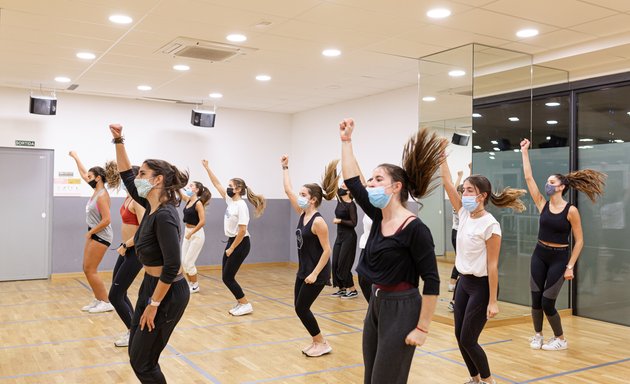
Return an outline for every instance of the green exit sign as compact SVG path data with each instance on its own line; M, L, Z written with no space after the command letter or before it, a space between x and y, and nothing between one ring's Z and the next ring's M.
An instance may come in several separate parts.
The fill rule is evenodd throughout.
M19 140L15 140L15 145L17 146L30 147L34 147L35 145L35 141Z

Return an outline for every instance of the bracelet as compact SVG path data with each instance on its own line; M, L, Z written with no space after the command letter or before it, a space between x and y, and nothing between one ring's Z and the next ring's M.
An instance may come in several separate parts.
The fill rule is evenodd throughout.
M125 139L124 138L122 135L121 137L113 138L111 142L114 144L124 144Z
M341 141L344 142L351 142L351 138L341 138Z
M127 247L126 243L123 242L119 245L125 249L127 249Z
M288 166L283 165L282 168L284 170L288 170Z
M566 268L570 270L571 270L575 267L574 266L566 265Z
M416 329L426 334L430 333L428 331L423 329L418 326L416 326Z

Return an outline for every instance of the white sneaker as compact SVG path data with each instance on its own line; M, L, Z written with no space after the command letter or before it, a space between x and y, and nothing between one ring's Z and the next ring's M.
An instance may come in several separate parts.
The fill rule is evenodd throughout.
M470 378L464 383L462 384L479 384L479 382L474 380L472 377Z
M536 334L536 335L532 337L529 339L530 343L530 347L533 349L541 349L544 342L544 339L542 335Z
M198 284L199 283L189 284L190 293L198 293L200 290L200 288Z
M82 311L88 311L96 306L99 302L99 300L95 298L94 298L91 303L81 308Z
M455 289L456 285L454 284L449 283L448 286L448 292L453 292Z
M555 337L551 339L550 339L548 343L542 345L542 349L547 351L564 350L568 348L568 343L565 338L565 340L563 340Z
M241 304L232 311L229 312L234 316L241 316L252 313L253 312L253 308L250 302L245 304Z
M110 303L102 301L98 301L97 305L89 309L88 313L100 313L104 312L113 311L114 309L113 305Z
M114 343L116 347L128 347L129 343L130 332L128 331L118 339Z
M332 352L332 347L328 344L327 340L322 343L314 343L313 347L312 347L305 352L303 353L307 356L312 357L317 357L322 356L331 352Z

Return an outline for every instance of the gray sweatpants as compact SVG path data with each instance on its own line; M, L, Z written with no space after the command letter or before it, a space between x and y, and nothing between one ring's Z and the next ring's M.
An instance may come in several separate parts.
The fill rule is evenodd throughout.
M422 300L417 288L396 292L386 292L372 286L372 293L364 323L363 340L363 354L365 370L364 384L403 384L407 382L412 361L416 346L405 345L405 338L417 325L419 318Z

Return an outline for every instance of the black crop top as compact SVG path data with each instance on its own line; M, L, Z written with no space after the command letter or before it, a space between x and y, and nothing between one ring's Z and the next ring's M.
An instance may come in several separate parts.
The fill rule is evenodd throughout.
M179 216L175 207L171 204L164 204L151 214L151 208L148 200L139 196L134 183L135 175L131 169L120 173L122 179L128 192L132 198L146 209L145 213L134 238L136 252L141 263L146 266L163 266L160 280L167 284L171 284L178 274L181 265Z
M304 213L300 216L296 232L296 236L298 252L298 267L297 278L304 279L314 271L323 253L323 249L318 237L312 231L312 226L316 218L321 216L319 212L316 212L307 223L304 223ZM320 272L316 280L316 284L323 284L330 285L331 268L329 260L325 266Z
M356 205L354 201L346 202L340 198L336 206L335 211L335 217L341 220L341 222L337 224L337 232L343 232L350 231L354 232L354 228L357 224L357 210Z
M187 224L194 225L200 224L199 223L200 219L196 209L196 204L202 200L198 199L193 203L194 204L190 207L184 206L183 213L183 222Z
M410 283L415 287L419 287L419 276L424 281L423 294L430 295L438 295L440 282L432 237L429 229L419 218L415 218L402 230L391 236L383 236L381 231L382 211L369 203L368 194L358 176L345 180L345 184L354 196L357 203L373 221L368 242L365 248L365 252L357 267L357 272L375 284L386 285L395 285L402 282Z
M538 239L546 242L560 244L569 244L569 236L571 232L571 225L568 219L568 214L571 204L567 203L564 209L560 213L556 214L552 213L549 208L549 201L547 201L540 215L539 222L539 226Z

